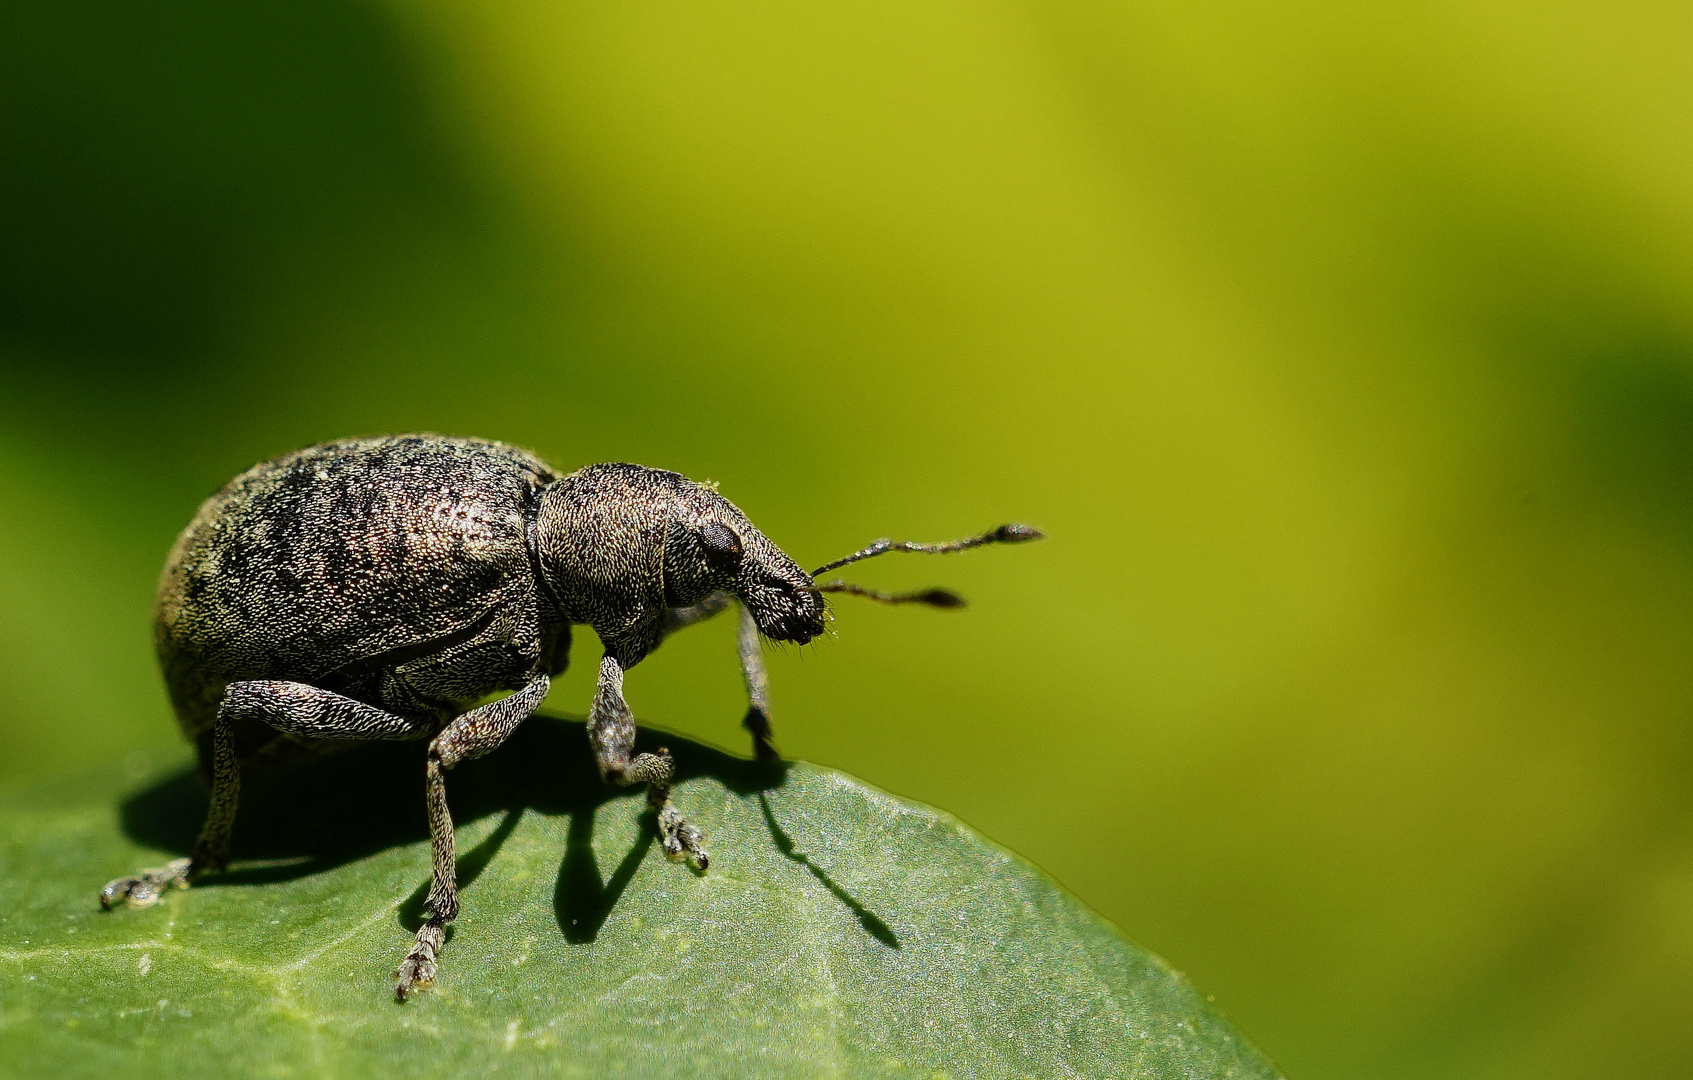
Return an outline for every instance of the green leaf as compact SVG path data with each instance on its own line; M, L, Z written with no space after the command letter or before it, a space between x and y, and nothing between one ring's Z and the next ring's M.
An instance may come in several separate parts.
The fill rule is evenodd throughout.
M411 942L429 872L419 746L374 747L249 778L243 792L233 871L147 908L99 912L95 893L107 879L186 852L205 807L202 789L187 768L135 787L119 772L7 795L0 824L6 894L0 942L0 1061L9 1075L108 1078L148 1062L173 1079L226 1075L431 1077L448 1075L846 1077L1272 1077L1275 1071L1176 972L1126 939L1034 868L944 815L811 765L760 765L671 738L683 777L675 801L708 834L714 862L703 876L661 858L641 795L604 787L593 771L580 723L534 718L501 751L452 772L448 787L459 825L463 908L442 958L440 983L407 1004L394 1001L391 974Z

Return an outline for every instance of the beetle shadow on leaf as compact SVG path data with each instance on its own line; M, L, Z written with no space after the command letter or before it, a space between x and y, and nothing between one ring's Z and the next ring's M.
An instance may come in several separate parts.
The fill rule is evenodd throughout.
M251 885L290 880L326 871L396 846L426 841L429 835L424 799L425 743L362 743L343 753L244 775L229 872L207 877L199 888ZM610 786L599 778L582 721L539 715L528 720L496 751L456 767L447 777L448 798L457 828L499 813L505 816L483 840L458 856L460 890L467 888L497 854L526 811L571 817L554 900L555 915L567 941L591 943L647 853L657 829L649 812L640 838L605 880L592 847L593 818L601 804L641 797L642 789ZM193 769L185 769L123 800L119 816L125 834L137 844L185 855L190 852L206 812L207 792ZM780 787L786 775L786 763L747 760L671 734L641 729L637 752L667 746L675 759L678 780L708 776L741 796ZM421 923L427 880L401 906L400 921L414 931Z

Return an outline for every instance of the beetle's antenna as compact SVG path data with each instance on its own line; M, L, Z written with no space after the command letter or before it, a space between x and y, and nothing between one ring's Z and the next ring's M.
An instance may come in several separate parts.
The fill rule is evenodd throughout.
M815 591L821 593L842 593L861 597L882 603L893 605L915 603L943 609L956 609L966 606L966 601L956 594L942 588L932 588L908 593L892 594L871 589L839 579L835 579L816 586Z
M848 556L823 565L811 573L812 578L840 567L892 551L901 551L936 554L952 553L992 543L1017 543L1041 539L1044 534L1029 525L1007 524L980 535L956 541L936 543L924 543L880 539L863 549ZM852 591L844 589L836 591Z

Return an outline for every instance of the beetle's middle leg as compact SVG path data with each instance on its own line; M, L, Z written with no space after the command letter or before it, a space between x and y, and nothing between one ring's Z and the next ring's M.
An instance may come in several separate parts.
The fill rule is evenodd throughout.
M330 691L303 683L275 680L255 680L230 683L220 703L213 730L213 782L208 813L190 858L174 860L164 867L141 871L137 876L118 878L104 886L99 900L106 910L122 902L137 907L151 906L169 888L185 888L200 874L223 870L228 860L229 844L239 798L240 770L234 747L234 725L237 720L254 718L281 732L310 738L401 740L422 737L430 728L430 720L397 715Z
M609 653L602 658L596 693L589 719L589 734L602 778L621 785L646 783L649 804L657 815L660 842L669 859L685 858L701 871L709 866L709 855L703 846L704 836L698 828L687 822L670 801L669 783L675 768L668 752L631 754L636 732L635 721L622 694L623 666Z
M755 758L762 761L780 758L773 743L770 713L768 678L762 648L762 641L756 622L744 604L739 604L738 651L750 706L741 725L752 735ZM692 607L668 609L662 629L665 636L714 616L728 608L733 601L733 594L721 590Z
M445 939L445 924L455 918L458 911L454 826L446 798L444 774L460 762L481 756L500 746L523 720L527 719L543 702L551 685L546 673L535 673L522 689L508 696L470 710L448 723L430 743L426 765L426 800L431 838L433 881L424 906L428 917L417 932L415 943L395 973L397 995L403 1000L416 990L434 983L437 971L436 957Z

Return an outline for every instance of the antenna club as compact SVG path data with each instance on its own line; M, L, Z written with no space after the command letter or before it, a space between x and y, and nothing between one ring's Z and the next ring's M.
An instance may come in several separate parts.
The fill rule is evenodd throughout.
M1012 523L1000 526L992 535L993 541L1001 543L1018 543L1043 539L1046 535L1040 530L1028 525Z
M940 609L958 609L966 606L966 601L961 596L948 590L935 588L920 593L913 597L914 601Z

